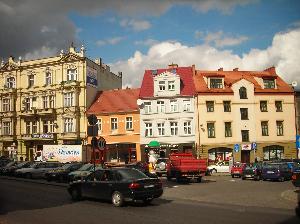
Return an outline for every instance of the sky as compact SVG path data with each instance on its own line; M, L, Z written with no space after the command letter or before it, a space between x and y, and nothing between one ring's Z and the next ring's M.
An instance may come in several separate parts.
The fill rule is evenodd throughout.
M298 81L300 88L300 1L296 0L161 0L69 0L21 0L0 0L0 58L5 61L11 55L17 58L21 56L24 60L57 55L61 49L67 49L73 41L78 50L83 44L90 59L101 58L105 63L110 65L112 72L123 71L123 86L134 87L139 87L141 83L145 69L165 68L168 64L175 63L181 66L190 66L194 64L198 70L216 70L222 66L226 71L235 68L242 70L263 70L274 65L278 74L287 82Z

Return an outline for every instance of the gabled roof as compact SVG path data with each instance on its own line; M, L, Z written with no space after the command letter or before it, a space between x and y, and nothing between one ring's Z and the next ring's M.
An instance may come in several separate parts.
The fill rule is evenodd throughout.
M193 79L193 67L178 67L176 68L159 69L155 70L145 70L145 71L142 83L139 97L142 98L149 98L154 97L154 77L163 73L167 71L172 72L176 71L176 74L179 75L181 82L180 96L194 96L195 94L195 87Z
M194 76L194 80L196 91L199 94L207 95L210 94L226 94L233 95L232 85L237 82L243 79L248 81L254 85L254 90L255 94L293 94L293 89L277 75L274 66L263 71L237 71L239 70L227 71L220 70L216 71L208 71L196 70L196 75ZM220 78L224 78L224 89L209 89L207 84L204 79L205 77L209 78L216 77ZM270 79L276 79L277 89L263 89L259 83L257 82L255 78Z
M87 113L90 114L107 114L114 113L131 112L138 111L139 109L137 104L137 100L139 96L140 89L139 88L137 89L120 89L114 90L100 91L94 102L88 110Z

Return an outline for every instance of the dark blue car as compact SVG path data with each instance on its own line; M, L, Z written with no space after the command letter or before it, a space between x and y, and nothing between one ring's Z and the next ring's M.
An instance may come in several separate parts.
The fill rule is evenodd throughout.
M288 167L287 163L268 163L263 167L262 174L262 179L265 180L276 180L281 181L290 180L292 176L292 174L289 167Z

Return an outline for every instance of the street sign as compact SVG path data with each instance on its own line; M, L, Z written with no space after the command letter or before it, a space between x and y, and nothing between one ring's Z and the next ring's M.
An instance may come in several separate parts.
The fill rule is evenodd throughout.
M257 148L257 143L256 142L252 142L251 147L252 150L256 150Z
M299 151L300 149L300 135L296 135L296 147Z
M235 144L234 146L234 150L235 152L239 152L240 145L239 144Z
M99 149L103 149L102 150L106 147L106 142L104 138L102 137L101 136L98 140L98 145Z

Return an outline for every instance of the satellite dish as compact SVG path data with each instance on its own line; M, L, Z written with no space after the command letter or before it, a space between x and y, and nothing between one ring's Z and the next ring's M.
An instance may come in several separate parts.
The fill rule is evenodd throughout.
M294 81L290 84L294 87L296 87L298 85L297 81Z
M140 106L142 105L142 100L140 99L137 100L137 105Z

